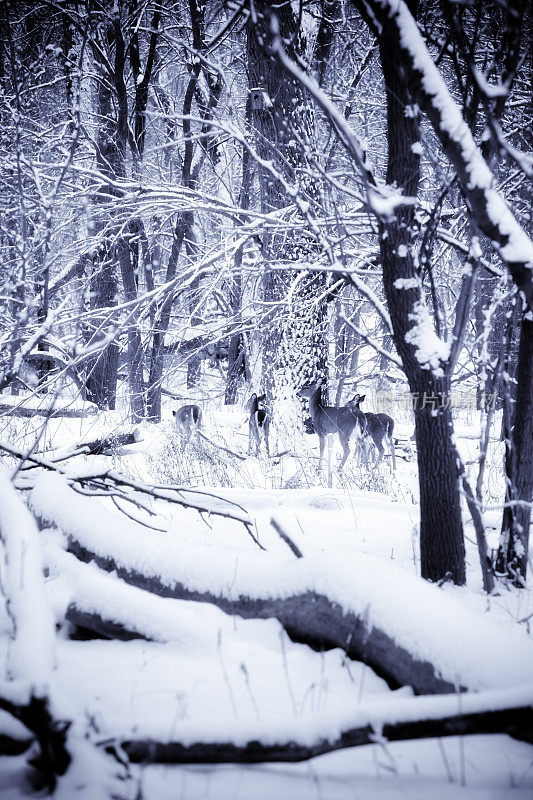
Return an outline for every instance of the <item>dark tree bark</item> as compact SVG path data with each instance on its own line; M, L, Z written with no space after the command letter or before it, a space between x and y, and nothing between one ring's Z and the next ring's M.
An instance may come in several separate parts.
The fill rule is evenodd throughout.
M248 25L247 54L252 110L252 119L256 132L256 149L261 159L272 162L281 179L264 167L259 165L259 180L261 192L261 209L267 213L286 206L288 199L283 180L297 188L302 197L312 205L318 198L318 183L305 174L306 161L305 148L315 146L313 139L314 118L310 103L299 82L286 74L270 50L272 11L291 56L297 59L305 51L301 32L290 2L285 0L274 7L265 2L256 3L257 23L250 19ZM318 244L283 233L263 235L263 256L264 262L263 299L270 307L270 313L264 323L264 334L262 346L264 386L268 404L285 389L292 397L297 388L314 378L326 376L327 354L326 334L327 306L325 298L317 300L327 286L327 273L307 274L302 281L292 309L287 312L280 306L295 275L289 271L273 270L276 261L285 263L311 257Z
M51 794L57 785L57 777L65 774L71 762L71 757L66 746L66 737L70 722L55 720L50 714L48 699L32 696L26 705L18 705L10 698L4 694L0 687L0 708L19 720L33 733L41 751L33 758L31 764L37 770L38 778L36 788L40 790L45 789Z
M171 586L161 580L124 567L111 553L96 553L79 544L73 534L69 539L69 550L82 561L93 561L104 570L116 572L118 576L128 583L162 597L183 599L212 603L228 613L248 618L276 618L293 639L317 647L340 647L352 658L364 661L393 688L409 684L417 694L452 693L458 688L452 683L442 678L435 666L393 641L387 633L364 616L350 613L324 595L308 592L283 597L253 598L242 596L235 598L217 595L178 583ZM101 636L125 640L150 637L143 631L141 620L135 627L123 624L115 615L105 618L95 613L83 598L74 598L67 612L68 619L74 624L95 632Z
M174 299L174 292L168 291L155 316L150 359L150 366L147 395L148 418L154 421L161 421L161 399L165 352L165 337L169 327ZM179 256L185 235L192 225L193 217L192 212L185 212L179 215L174 231L172 246L167 265L165 281L169 282L175 278L177 269Z
M451 97L446 92L440 97L442 86L433 85L432 80L428 80L416 61L415 24L408 17L407 7L414 9L414 3L395 3L376 0L354 0L355 4L377 35L382 47L386 45L394 56L395 72L403 74L408 82L412 98L426 114L445 153L456 171L463 195L472 216L481 230L498 250L516 285L523 292L530 310L533 306L533 280L530 265L533 260L533 244L514 218L499 195L488 185L491 175L473 141L466 123L458 118L452 127L447 112L450 108ZM477 174L476 180L472 180L473 166ZM518 3L519 10L524 4ZM406 30L413 35L405 35Z
M192 189L196 187L199 173L207 154L214 151L209 120L219 100L223 85L219 75L215 79L204 61L196 57L190 67L190 76L183 102L183 135L185 142L182 166L181 182L183 186ZM172 290L163 300L157 311L150 358L150 370L147 394L148 417L154 421L161 420L161 396L164 365L165 339L170 322L175 295ZM179 213L174 230L172 247L166 269L166 282L173 280L177 272L178 262L183 245L193 265L196 248L193 231L194 215L192 211ZM196 0L189 0L189 6L193 47L200 53L204 50L205 4ZM191 325L200 322L200 317L194 314L194 305L200 290L199 280L194 280L188 298L189 308L192 314ZM200 359L194 355L189 359L187 385L195 385L200 367ZM190 117L195 99L203 122L200 136L195 138ZM199 85L202 70L208 90L208 99L206 103L200 100ZM193 165L196 148L201 148L202 152Z
M135 16L130 16L128 25L129 43L124 40L123 22L124 3L119 3L119 12L108 24L105 32L108 58L101 55L105 50L92 46L101 72L98 88L99 118L97 161L100 170L111 179L125 178L128 148L132 150L136 169L143 156L146 130L146 111L155 58L160 13L157 9L152 16L152 27L144 73L140 79L141 66L137 26ZM95 308L116 306L117 281L116 270L117 264L120 271L125 301L132 304L138 299L139 237L143 221L133 218L124 230L112 222L116 210L110 208L110 231L106 238L104 263L97 264L92 282L92 303ZM127 361L131 416L134 422L142 420L145 415L144 361L141 334L134 314L127 324ZM101 407L114 407L118 358L117 346L113 343L107 347L91 370L88 380L88 394ZM126 65L128 52L135 82L134 131L129 130L129 102L126 81ZM109 190L101 193L98 199L101 203L110 202L116 193ZM131 8L131 12L143 13L141 9ZM110 56L114 51L113 64Z
M104 243L100 247L93 260L90 281L90 309L102 309L102 315L95 318L85 329L85 337L92 345L100 340L104 343L106 334L110 327L106 322L106 311L117 305L118 284L113 249L110 237L105 237ZM98 168L105 176L115 177L120 174L121 155L117 141L117 126L113 103L113 90L104 64L99 61L99 53L95 52L95 63L99 73L96 91L96 110L98 117L98 126L96 138L96 159ZM119 350L115 340L103 345L103 349L95 358L88 361L86 369L86 398L102 409L115 409ZM95 216L94 227L97 233L105 228L103 210L113 196L107 189L101 189L96 196L94 212ZM111 26L107 35L114 36Z
M414 346L407 341L413 322L410 316L421 299L421 288L396 288L397 279L412 279L417 277L414 255L416 246L416 224L413 208L405 207L397 212L393 221L380 223L380 247L385 292L394 332L394 341L399 354L413 395L420 492L420 544L422 577L435 581L451 578L457 585L465 582L465 558L460 504L459 479L455 450L452 443L453 426L449 400L450 383L446 364L442 364L439 378L430 368L424 368L417 360ZM387 93L388 147L387 183L399 186L406 195L416 196L418 190L420 159L411 146L420 139L417 117L406 115L405 110L412 100L405 82L398 72L393 42L384 35L380 43L381 58Z
M449 736L463 736L471 734L490 734L505 733L519 740L532 743L533 711L529 705L469 713L451 713L435 718L413 719L411 714L407 720L397 720L390 722L380 720L376 727L370 724L344 730L336 740L322 739L311 745L300 744L292 740L273 744L268 744L255 740L239 746L232 742L201 742L186 744L176 741L167 742L150 739L142 739L122 741L121 746L133 763L163 763L167 764L194 763L230 763L301 762L336 750L376 743L377 732L387 742L411 740Z
M248 377L247 360L244 336L239 330L230 335L228 363L227 382L225 394L225 404L230 405L236 403L237 389L242 380ZM244 249L243 244L235 254L233 275L229 289L229 299L233 314L233 324L237 326L241 323L242 289L242 268ZM242 146L242 178L239 199L239 206L244 212L249 208L252 173L251 155L248 149ZM247 125L251 127L252 114L251 99L250 94L247 98L245 116ZM243 214L241 220L245 221L247 215Z
M513 429L511 436L511 443L506 461L506 488L504 512L500 543L496 567L498 573L508 575L516 586L521 588L525 587L528 562L529 544L529 534L533 496L533 321L524 314L522 321L516 378L517 387Z

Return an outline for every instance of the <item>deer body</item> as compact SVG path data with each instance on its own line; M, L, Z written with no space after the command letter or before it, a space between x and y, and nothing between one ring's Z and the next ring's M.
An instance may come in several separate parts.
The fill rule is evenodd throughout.
M249 454L259 455L261 439L264 439L267 456L269 456L269 434L270 420L267 410L261 406L265 399L265 395L258 396L253 393L246 407L250 413L249 420L249 446L248 450Z
M197 405L191 404L172 411L174 417L176 426L181 436L188 441L194 437L201 425L201 410Z
M372 440L378 452L377 464L381 463L385 452L383 441L387 441L391 453L392 469L396 470L396 460L393 436L394 426L394 420L388 415L384 413L363 412L366 420L366 438ZM361 402L365 399L365 395L356 395L353 399L349 401L348 405L358 409Z
M340 469L344 466L350 454L350 439L354 431L360 438L365 432L365 420L363 412L356 406L335 407L322 405L320 397L321 391L321 384L317 382L301 388L297 395L308 400L310 416L315 430L319 438L320 450L319 469L321 465L327 436L331 434L338 434L339 440L343 449L343 457L340 464Z

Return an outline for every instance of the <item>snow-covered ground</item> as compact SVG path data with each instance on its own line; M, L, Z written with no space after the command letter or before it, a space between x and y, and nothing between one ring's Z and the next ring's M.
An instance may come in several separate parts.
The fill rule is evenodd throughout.
M175 436L167 407L163 425L141 427L141 442L109 456L80 456L59 464L70 475L108 468L120 469L133 480L215 487L214 508L224 508L224 498L242 507L253 521L255 535L266 550L264 586L278 587L292 574L295 586L304 586L301 569L313 586L328 586L335 574L343 579L329 591L345 608L373 595L372 573L382 565L382 608L377 611L400 639L412 630L427 638L420 649L439 641L451 653L454 631L444 629L438 611L441 597L459 637L469 631L470 641L463 644L463 664L482 663L472 688L509 690L509 676L523 692L533 679L532 592L501 588L498 596L484 596L472 526L466 524L468 586L424 587L428 594L397 595L419 572L415 457L398 457L398 472L391 477L387 463L370 472L353 464L327 488L327 476L318 476L316 436L286 442L281 431L272 443L273 459L246 457L247 433L244 411L205 412L204 439L183 446ZM409 700L413 692L407 687L394 691L367 666L350 660L339 648L322 653L290 640L277 620L242 620L205 603L159 598L143 605L141 591L129 587L119 594L118 579L91 566L75 565L83 572L70 571L57 534L45 534L43 555L51 571L45 585L54 612L60 620L74 595L89 597L92 584L151 624L155 641L73 641L59 634L51 692L56 712L90 732L91 741L150 737L185 742L229 740L239 745L253 738L310 741L317 735L336 735L347 722ZM122 785L124 796L158 800L169 798L227 800L297 799L360 800L416 799L523 800L533 797L533 747L504 735L475 735L392 743L382 742L333 752L300 764L131 766L130 781ZM224 591L252 590L249 570L263 557L242 524L213 514L205 515L152 499L150 524L167 533L152 532L123 516L108 500L102 509L98 534L113 540L138 528L140 541L152 535L155 554L161 539L181 546L190 560L175 566L175 580L197 579L217 589L227 563L235 564ZM83 438L90 440L118 425L114 414L78 419L49 419L42 441L43 447L65 448ZM0 790L6 799L20 798L24 757L0 758ZM458 425L458 446L466 461L476 458L476 426ZM31 420L10 420L10 441L24 447L23 425L29 442ZM50 497L62 497L49 481L33 494L34 507L45 508ZM9 655L10 619L3 613L0 661L5 671ZM273 518L305 556L303 568L271 524ZM91 529L90 500L81 498L76 524ZM88 773L85 798L106 797L105 788ZM64 495L61 507L66 527L71 509ZM406 423L397 432L407 441L412 431ZM497 536L498 514L486 516ZM160 568L167 578L173 568L170 558ZM128 512L148 521L146 513L129 506ZM491 460L500 459L499 443L493 443ZM131 558L135 557L136 539L131 533Z

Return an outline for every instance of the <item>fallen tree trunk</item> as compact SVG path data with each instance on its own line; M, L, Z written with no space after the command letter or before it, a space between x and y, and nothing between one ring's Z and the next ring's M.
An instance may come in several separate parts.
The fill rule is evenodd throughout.
M170 642L189 645L216 641L219 628L214 629L207 625L194 605L160 597L110 577L108 573L79 561L76 557L57 546L53 539L46 541L43 550L44 562L49 575L53 575L57 585L63 581L62 595L67 599L66 618L73 624L107 638L125 641L139 639L165 643Z
M71 757L66 745L67 733L70 722L55 720L50 712L47 698L33 696L28 685L26 698L21 702L20 697L13 697L13 686L8 684L0 685L0 709L6 711L33 733L41 752L34 757L30 763L39 773L41 782L38 788L47 788L52 792L57 783L57 777L65 774L71 761ZM5 744L7 754L19 754L26 751L31 741L9 739ZM20 694L17 686L15 694Z
M25 418L29 418L37 416L42 416L50 418L60 417L69 418L83 418L94 415L98 410L96 405L92 403L84 403L84 405L71 403L64 405L60 405L55 401L43 401L42 403L24 404L24 398L19 396L14 396L11 398L3 398L0 402L0 414L8 416L13 416Z
M333 741L323 740L311 746L292 741L276 744L266 744L259 741L251 741L242 746L229 742L202 742L186 745L176 741L162 742L149 739L130 740L122 741L121 746L132 762L177 764L208 763L300 762L341 749L370 744L385 740L386 742L472 734L504 733L526 742L533 743L533 710L530 706L483 712L431 719L384 724L380 733L376 734L371 724L346 730L339 738Z
M120 745L133 761L152 761L166 763L301 761L335 750L385 740L397 740L478 733L507 733L524 741L533 742L533 683L525 686L489 691L413 697L393 695L384 700L376 697L345 710L339 718L324 717L316 722L315 741L310 741L298 717L288 724L284 719L278 730L259 718L253 723L248 722L238 736L239 744L221 740L225 729L218 727L218 737L209 726L208 740L190 742L190 734L185 730L183 740L164 741L151 738L121 741ZM231 620L212 620L208 624L191 604L155 596L110 577L94 566L82 564L72 555L58 548L51 536L44 549L46 562L50 572L64 578L69 597L68 614L70 619L95 627L105 634L122 638L142 637L154 641L193 646L214 647L224 625L233 626Z
M533 670L533 648L528 640L465 608L446 593L399 568L357 552L350 562L326 557L292 559L278 554L253 551L227 552L223 548L190 546L180 538L141 530L107 511L97 500L75 494L60 477L45 474L37 479L29 500L42 526L55 525L67 535L70 550L82 561L95 561L103 570L114 571L125 581L162 597L210 602L228 613L248 618L276 618L294 639L318 647L341 647L350 657L363 661L392 686L409 685L419 694L455 692L457 688L480 690L528 682Z
M137 443L142 440L139 429L135 428L133 431L114 434L110 434L104 437L87 442L82 442L73 449L70 455L74 456L79 454L94 455L101 455L114 450L119 447Z
M235 599L206 592L195 591L178 582L171 586L152 576L126 568L113 558L100 556L69 536L69 551L81 561L94 563L108 572L114 572L130 585L144 590L159 597L212 603L229 614L236 614L244 618L276 618L294 640L316 647L341 647L351 658L364 661L394 689L408 684L419 694L453 692L458 687L439 676L431 662L421 660L400 646L387 633L372 625L366 617L344 612L342 607L325 596L312 592L287 597L254 599L242 595ZM138 625L109 618L104 611L97 613L74 602L68 608L67 617L72 623L105 637L126 640L136 638L151 638L149 634L140 630Z
M114 452L117 448L138 443L141 439L141 435L138 428L132 429L134 430L111 433L90 441L83 441L70 448L46 451L45 456L48 461L55 463L80 455L104 455ZM31 464L24 469L34 469L39 464Z
M2 563L2 587L12 628L5 666L5 673L10 680L0 685L0 707L24 724L34 734L41 751L31 762L40 774L42 785L51 791L55 788L58 775L63 775L71 761L66 745L67 723L54 719L49 708L48 689L55 662L55 623L44 589L41 546L35 521L4 474L0 474L0 535Z

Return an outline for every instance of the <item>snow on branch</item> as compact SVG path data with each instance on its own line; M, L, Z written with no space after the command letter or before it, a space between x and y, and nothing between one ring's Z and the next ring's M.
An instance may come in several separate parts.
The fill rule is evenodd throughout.
M191 488L175 486L159 487L131 480L117 471L107 470L100 473L91 472L85 475L68 475L68 483L80 494L116 497L143 509L149 511L138 495L145 495L157 500L162 500L195 510L202 514L213 515L235 520L244 526L249 536L260 549L264 549L254 534L252 521L242 507L232 501L209 492ZM57 463L23 451L0 440L0 449L21 460L22 464L28 462L66 477L67 471L62 469ZM211 504L198 501L195 497L204 496L213 500ZM29 488L27 484L28 476L24 475L23 483L18 488Z
M78 626L84 627L108 638L127 640L138 638L159 642L172 642L189 650L194 647L216 642L218 628L209 624L195 603L159 597L111 576L93 564L84 564L73 555L58 547L52 534L44 546L45 562L51 577L49 588L55 603L56 612Z
M524 687L455 695L397 698L381 701L375 698L358 706L355 714L350 708L342 717L323 714L319 722L303 729L300 720L285 720L276 732L269 721L268 729L260 721L246 726L233 741L229 740L227 731L210 726L211 741L191 741L191 734L183 737L184 741L143 739L122 741L121 746L133 762L186 763L221 763L225 762L252 763L273 761L294 762L306 760L338 749L380 742L479 733L507 732L525 741L532 742L533 704L533 683Z
M351 656L365 661L394 685L411 684L419 692L447 692L459 687L478 690L528 683L533 671L533 645L524 635L493 625L486 618L467 609L440 589L392 565L360 554L355 561L342 562L323 554L318 558L303 558L243 549L237 553L216 547L195 547L174 536L148 532L108 511L97 500L76 495L58 475L40 475L30 496L30 505L43 524L58 527L68 538L70 550L85 561L94 560L101 568L114 572L127 582L165 597L211 602L226 612L256 618L275 617L297 640L341 647Z
M45 594L41 550L37 529L33 518L13 488L6 473L0 473L0 536L5 564L3 571L3 590L6 597L8 611L13 627L7 662L8 676L13 679L30 681L38 695L46 690L55 663L55 622Z
M7 712L32 732L40 748L40 754L33 754L32 765L38 770L42 784L51 791L56 787L57 776L65 773L71 760L66 744L66 736L70 722L54 719L49 705L49 689L55 662L55 622L44 587L41 550L38 531L34 519L18 496L5 472L0 472L0 539L4 561L2 586L12 627L6 662L8 682L0 684L0 709Z
M464 194L473 216L482 231L490 239L509 269L516 284L525 294L529 307L533 306L533 242L517 221L503 199L494 188L496 181L447 87L429 53L414 19L404 0L357 0L356 4L378 33L379 39L394 50L399 63L406 73L414 98L429 118L445 152L456 170Z
M432 319L428 307L421 300L414 302L412 313L409 314L409 319L415 324L405 333L405 341L415 347L415 357L423 369L431 370L436 377L443 377L444 373L443 365L445 365L450 355L450 345L442 340L435 332Z

